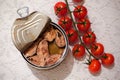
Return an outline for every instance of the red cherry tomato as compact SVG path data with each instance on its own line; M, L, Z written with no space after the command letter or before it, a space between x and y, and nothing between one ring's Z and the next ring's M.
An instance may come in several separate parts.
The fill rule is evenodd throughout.
M82 38L83 40L86 45L90 45L94 43L96 40L96 34L95 36L94 32L86 32L88 33L84 34Z
M109 66L113 65L114 61L114 56L113 55L109 53L105 53L101 59L103 65L108 66Z
M73 13L75 17L75 18L82 19L80 18L85 18L87 14L87 9L83 6L77 5L79 6L76 6L73 12Z
M85 50L84 46L80 45L81 44L78 44L74 45L74 46L72 50L73 56L77 59L78 59L82 58L85 54Z
M55 14L59 17L65 16L67 13L68 12L66 4L63 2L57 2L54 7Z
M68 29L70 30L66 31L67 37L68 35L69 43L71 44L77 41L78 37L78 36L77 32L73 29Z
M94 43L91 48L91 51L93 55L97 57L101 57L103 55L104 51L104 46L100 43Z
M82 2L82 0L73 0L73 2L77 3Z
M83 19L81 19L76 22L78 23L77 26L79 30L79 31L84 32L88 31L90 29L90 25L91 25L89 20L85 18Z
M65 16L66 17L61 17L58 22L59 25L65 30L67 30L71 28L72 26L72 21L69 17Z
M92 60L91 61L89 65L89 71L94 74L98 73L101 69L101 62L100 64L99 60L94 59Z

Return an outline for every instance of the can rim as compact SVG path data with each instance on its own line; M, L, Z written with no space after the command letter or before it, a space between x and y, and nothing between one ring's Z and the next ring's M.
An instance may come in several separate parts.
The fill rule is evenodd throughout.
M66 44L66 45L65 49L61 57L55 64L48 66L43 66L45 67L39 66L38 66L30 62L24 55L25 54L21 52L21 54L28 64L29 64L33 67L39 69L49 69L53 68L57 66L64 60L68 53L68 46L69 48L68 44L69 46L68 38L64 30L62 30L64 29L60 27L60 26L53 22L50 22L50 24L57 28L57 29L61 31L64 36Z

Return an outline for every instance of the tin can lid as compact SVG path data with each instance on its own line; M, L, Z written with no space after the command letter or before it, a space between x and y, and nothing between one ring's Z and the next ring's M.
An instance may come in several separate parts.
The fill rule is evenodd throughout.
M12 30L12 39L14 44L18 50L22 52L30 45L31 45L31 43L37 39L42 32L46 28L49 23L50 25L51 19L49 17L42 13L36 11L28 15L21 18L16 19L13 25Z

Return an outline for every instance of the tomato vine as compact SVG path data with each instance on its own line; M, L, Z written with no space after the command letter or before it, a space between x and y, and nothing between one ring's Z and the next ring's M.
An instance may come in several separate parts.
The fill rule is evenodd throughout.
M74 29L77 31L80 43L85 47L88 53L96 59L99 59L93 55L86 46L83 42L81 38L80 32L79 31L76 26L76 22L75 22L70 9L69 5L67 0L65 0L68 10L70 16L72 20Z
M68 34L68 39L69 37L70 42L74 42L78 35L78 39L80 43L81 44L78 44L74 45L72 52L74 57L76 58L80 58L84 56L82 55L86 53L85 52L84 49L86 49L86 50L89 55L89 59L87 61L89 62L85 63L89 65L89 71L94 73L98 72L101 68L101 63L103 64L104 65L109 65L109 66L113 64L114 62L114 57L113 55L109 53L105 53L104 50L104 46L100 43L96 42L96 35L93 33L95 32L89 31L91 24L90 26L90 21L86 18L87 16L87 10L84 6L80 5L78 5L74 7L74 11L71 11L68 1L69 0L63 0L65 1L65 4L63 4L64 2L57 2L62 4L57 5L54 6L54 11L57 7L59 7L57 8L62 7L61 11L58 12L60 12L59 14L63 17L66 17L66 15L61 15L62 14L69 14L70 20L67 16L67 18L64 18L64 22L66 23L61 23L60 25L64 24L65 25L71 25L71 23L67 21L70 21L68 20L72 21L72 25L73 29L72 30L70 26L64 26L64 30L66 31L66 34ZM83 29L83 32L85 32L82 37L81 33ZM90 47L89 49L87 45L87 44L87 42ZM77 24L81 24L82 21L82 25L77 26L79 25ZM67 12L63 10L66 9L67 9ZM84 46L84 48L83 47L80 46ZM101 61L101 62L100 64L100 59ZM77 0L80 1L82 0ZM59 17L58 14L57 16ZM72 34L71 36L69 35ZM58 23L60 23L59 21ZM62 25L61 27L63 27ZM76 33L77 31L77 35ZM55 12L56 14L56 11ZM61 21L61 18L60 19ZM86 27L88 28L85 28ZM95 65L97 66L94 66Z

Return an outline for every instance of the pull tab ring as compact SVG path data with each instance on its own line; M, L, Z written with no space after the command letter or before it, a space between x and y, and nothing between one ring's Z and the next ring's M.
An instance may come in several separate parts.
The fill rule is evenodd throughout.
M27 7L21 7L23 8L19 8L17 11L18 14L21 18L26 17L29 13L29 8Z

